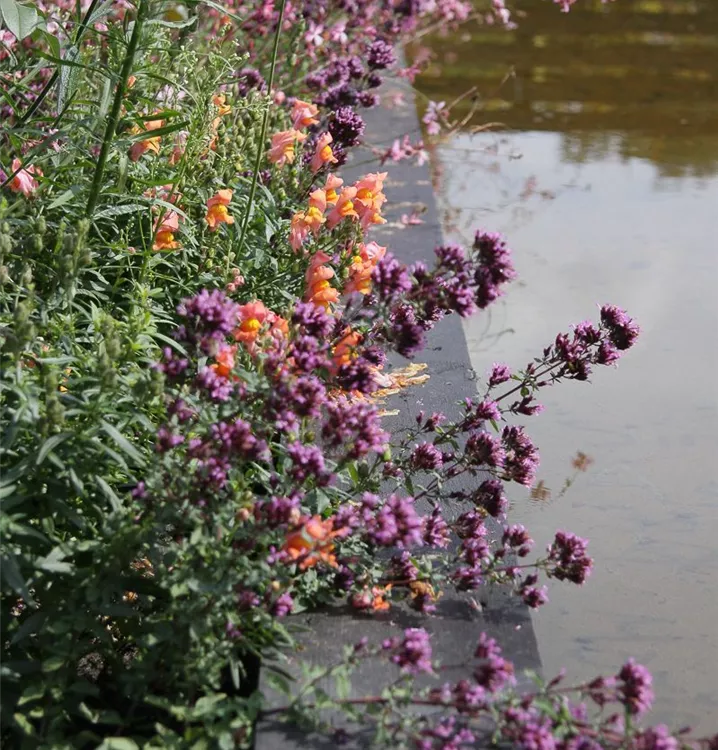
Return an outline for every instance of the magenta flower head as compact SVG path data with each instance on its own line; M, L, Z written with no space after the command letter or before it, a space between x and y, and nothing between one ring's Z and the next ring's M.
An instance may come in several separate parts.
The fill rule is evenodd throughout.
M654 695L652 688L652 676L646 667L636 663L634 659L629 659L617 675L619 696L621 701L631 715L641 715L650 709L653 703Z
M593 560L587 554L588 540L579 537L569 532L558 531L553 542L548 549L549 554L548 559L553 563L553 567L548 571L551 576L560 580L568 580L580 585L585 582L593 567Z
M392 651L391 661L398 665L403 672L416 675L424 672L433 674L432 657L432 651L428 632L421 628L410 628L405 630L403 638L394 638L385 640L382 646L384 650Z

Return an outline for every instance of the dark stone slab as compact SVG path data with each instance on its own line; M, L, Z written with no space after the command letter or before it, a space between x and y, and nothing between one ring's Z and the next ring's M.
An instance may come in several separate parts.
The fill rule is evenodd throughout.
M301 663L326 666L340 660L344 647L366 637L374 644L398 634L400 628L423 627L431 634L433 653L445 665L459 665L443 673L436 684L470 675L470 661L479 635L483 631L496 638L519 673L525 669L540 670L538 649L527 607L500 588L493 587L469 595L447 594L439 599L435 616L427 617L402 606L393 606L390 612L366 617L344 606L289 618L286 624L304 629L299 638L303 648L281 667L297 675ZM371 237L406 263L422 260L433 264L433 248L442 242L442 233L428 166L402 162L391 165L385 187L389 200L386 207L387 225L372 229ZM456 414L456 405L462 398L475 395L475 375L471 367L461 321L454 315L442 321L428 337L428 347L417 356L417 361L427 364L430 379L424 386L408 388L387 404L387 408L400 409L400 415L386 419L386 428L396 432L413 423L413 417L420 409ZM418 121L414 106L391 110L382 108L366 113L367 126L366 141L376 148L387 149L396 138L412 132L418 137ZM258 723L255 750L290 750L302 748L334 748L337 744L332 738L302 731L269 718ZM397 674L373 662L355 671L350 694L356 697L377 694ZM367 165L367 150L341 171L346 182L351 182L370 171L383 171L377 159ZM268 700L268 708L284 705L287 700L269 690L264 669L259 683ZM404 228L400 223L401 214L422 211L423 224ZM365 732L351 738L348 748L367 748L372 735ZM444 509L446 517L455 517L461 510L459 504ZM343 726L339 717L327 717L337 727ZM332 683L321 684L328 693L333 693Z

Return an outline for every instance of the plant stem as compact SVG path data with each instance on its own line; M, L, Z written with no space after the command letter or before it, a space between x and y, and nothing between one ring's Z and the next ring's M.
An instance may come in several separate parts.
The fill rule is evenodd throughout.
M86 217L91 217L99 199L107 159L117 126L128 79L131 72L148 6L148 0L140 0L140 2L131 36L121 70L111 111L108 117L99 158L95 170L85 213Z
M227 255L226 272L228 277L230 268L232 257L239 254L243 247L255 194L258 180L258 175L264 153L264 148L267 132L271 100L279 43L286 4L286 0L282 0L274 39L268 82L268 99L263 118L258 144L248 202L243 217L240 235L236 253L229 251Z

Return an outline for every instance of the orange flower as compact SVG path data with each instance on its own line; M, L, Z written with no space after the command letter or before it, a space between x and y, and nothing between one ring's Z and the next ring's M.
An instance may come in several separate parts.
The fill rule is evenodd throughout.
M377 263L386 254L386 247L379 246L376 242L370 242L368 243L359 243L358 247L359 251L353 258L349 271L349 278L344 290L345 294L359 293L364 294L368 294L371 289L371 275Z
M327 132L320 134L317 142L314 154L311 161L311 168L314 175L327 164L332 163L337 163L338 161L334 154L330 145L333 141L331 134Z
M356 348L362 340L362 336L348 327L345 330L340 340L334 348L332 355L333 362L336 369L346 364L356 357Z
M388 173L370 173L354 184L357 191L355 200L356 208L361 220L362 228L367 229L370 224L385 223L385 221L381 216L381 209L386 199L383 190L383 183Z
M176 134L173 149L168 162L171 167L178 163L184 154L188 133L187 131L181 131Z
M234 223L234 219L229 213L227 208L231 202L233 191L230 189L221 189L211 198L207 202L207 212L205 221L213 232L219 224L224 223L230 225Z
M296 99L292 107L291 115L293 123L293 127L297 129L301 127L307 127L320 123L317 118L318 112L318 108L313 104Z
M322 520L320 516L313 516L305 521L299 529L289 534L282 548L294 562L300 559L299 570L305 570L314 566L320 562L324 562L332 567L338 567L336 558L333 554L334 546L330 541L337 534L332 531L333 525L333 518Z
M337 203L338 197L337 189L343 185L343 179L340 178L333 174L329 174L323 189L325 194L327 204L332 206Z
M9 183L9 188L15 192L21 193L26 197L31 195L36 191L39 186L33 175L43 176L42 171L38 168L31 165L27 169L21 168L21 161L15 157L12 163L11 168L13 172L19 170Z
M230 105L226 104L226 99L225 95L220 93L213 96L212 101L218 110L217 114L221 117L230 114L232 110Z
M295 156L296 141L300 142L305 140L307 136L294 128L286 131L282 131L272 136L272 145L268 155L269 160L281 168L286 163L293 163Z
M362 610L385 611L390 608L390 603L386 601L384 597L391 591L391 583L384 588L378 587L372 587L371 592L366 587L362 591L354 594L351 599L352 606L356 609Z
M327 226L330 230L345 218L350 217L357 218L358 216L353 200L356 195L356 188L352 187L348 187L343 189L339 195L336 204L333 209L329 214L327 218Z
M316 189L310 193L309 202L310 207L315 207L323 214L326 209L328 204L326 191L323 189Z
M215 356L215 364L211 364L211 368L219 377L228 378L232 371L235 365L235 360L234 356L237 350L237 345L232 346L222 345Z
M310 231L316 235L326 220L320 209L315 206L311 205L306 212L298 212L293 216L290 226L290 244L295 253L300 250Z
M321 305L326 309L329 305L337 302L339 298L338 290L332 287L328 280L335 276L333 269L324 264L331 259L325 252L319 251L313 258L307 270L305 278L307 287L304 297L305 301L310 301L317 305Z
M244 344L251 350L265 322L271 313L261 301L256 300L238 307L238 316L240 324L234 332L234 339Z
M159 154L161 136L153 136L142 140L139 140L132 145L129 152L131 161L137 161L145 152L149 151L156 155ZM152 120L145 123L145 127L143 128L136 124L129 132L130 135L138 135L145 132L150 132L158 129L164 126L164 121L160 120Z
M179 217L176 212L170 210L165 213L160 224L159 219L155 222L155 238L152 247L153 251L170 250L174 250L180 248L180 243L174 239L174 233L179 229Z

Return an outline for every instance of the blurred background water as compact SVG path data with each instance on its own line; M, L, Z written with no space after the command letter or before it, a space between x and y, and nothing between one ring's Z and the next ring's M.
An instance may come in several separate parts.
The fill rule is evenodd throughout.
M527 525L543 548L560 527L590 538L596 569L583 590L562 583L551 587L551 603L533 617L547 676L564 666L575 679L610 672L631 655L652 669L658 697L653 717L677 727L688 723L702 733L718 731L718 224L718 2L714 0L619 0L610 4L579 0L569 15L547 0L521 0L514 32L469 21L458 33L420 40L435 56L416 86L428 99L449 102L475 86L475 96L463 99L451 114L466 125L433 149L433 164L447 239L469 243L477 226L507 234L521 278L492 312L467 321L465 328L475 369L481 377L495 360L522 367L569 324L597 316L597 305L608 301L627 309L642 325L642 337L616 369L601 368L588 383L568 383L543 393L546 412L529 420L528 429L543 451L540 478L552 494L540 501L514 491L515 518ZM594 463L563 496L561 491L577 450L590 456ZM488 122L502 123L482 133L474 130Z

